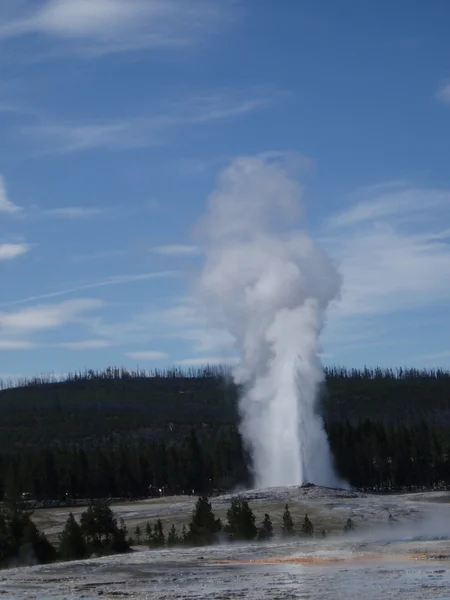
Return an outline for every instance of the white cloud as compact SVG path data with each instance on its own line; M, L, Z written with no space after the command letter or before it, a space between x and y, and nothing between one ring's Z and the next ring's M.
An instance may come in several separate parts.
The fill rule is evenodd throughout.
M25 350L36 348L36 344L28 340L16 339L0 339L0 351L4 351Z
M205 323L203 327L191 328L184 329L180 328L173 332L167 334L167 337L175 339L189 341L192 345L193 352L198 353L213 352L228 351L234 348L234 341L230 334L226 331L208 327Z
M72 219L81 218L86 218L92 216L96 216L105 212L100 208L79 207L73 206L75 207L65 207L50 209L46 209L44 212L45 215L57 217L68 218Z
M175 364L179 366L192 366L196 367L207 366L233 366L239 363L239 357L209 356L203 356L201 357L196 357L186 358L178 361L177 360Z
M175 271L162 271L160 272L152 272L129 275L117 275L93 282L83 283L52 292L23 298L0 304L1 307L23 304L39 300L52 298L82 291L104 287L106 286L127 284L154 279L179 276L179 272Z
M440 102L446 104L450 104L450 83L448 83L439 88L436 94L436 99Z
M23 255L30 250L30 245L25 243L10 244L6 243L4 244L0 244L0 261L4 261L14 259Z
M11 201L8 196L5 181L2 175L0 175L0 213L6 213L13 214L21 211L22 209Z
M22 127L21 133L30 140L35 142L47 152L56 152L67 153L100 148L112 150L121 150L137 148L150 148L166 144L171 135L177 128L200 125L234 118L269 107L279 93L269 88L258 87L233 91L227 90L213 95L199 96L167 106L165 112L147 117L129 117L100 122L63 122L49 121L41 118L34 124Z
M100 308L104 304L100 301L95 299L85 298L79 298L66 301L56 304L42 304L23 309L16 311L4 312L0 312L0 330L2 335L11 336L23 336L34 332L58 328L68 323L74 322L83 314Z
M108 322L101 318L94 318L91 323L92 335L109 340L116 345L131 344L153 344L159 341L174 343L187 342L193 353L228 356L234 353L233 340L228 333L208 326L208 322L202 309L188 298L180 298L179 302L169 308L150 307L143 311L133 313L120 320Z
M434 240L434 233L425 233L417 234L401 232L388 225L378 225L367 231L351 234L347 240L335 240L334 249L335 256L340 256L344 282L341 301L337 309L340 314L377 314L396 310L429 306L450 300L450 246L448 242Z
M174 256L190 256L198 254L200 250L197 246L191 245L161 245L161 246L152 247L152 251L156 253L161 255Z
M450 206L450 190L412 188L398 183L396 184L391 183L384 186L372 186L364 189L364 195L369 197L330 217L327 222L327 226L331 228L355 226L369 222L374 222L388 217L405 216L412 216L418 213L422 214L431 208L446 204Z
M329 219L327 233L332 235L321 239L331 255L338 261L343 277L342 299L331 310L332 319L345 318L348 324L357 316L364 317L433 306L450 301L450 233L446 219L450 202L450 191L444 190L410 188L379 196L360 203Z
M78 350L101 349L106 348L112 345L109 340L95 339L90 339L88 340L84 340L72 342L66 342L59 344L59 347L71 350Z
M100 56L109 53L134 51L149 48L159 48L182 47L200 41L222 28L232 17L234 13L230 11L230 3L222 0L44 0L39 3L32 2L25 5L21 12L18 7L15 17L4 18L0 26L0 40L34 34L39 34L63 43L67 49L86 57Z
M139 351L137 352L130 352L126 353L126 357L134 359L147 361L160 360L168 358L168 356L165 352L155 351Z
M450 359L450 350L444 350L444 351L432 353L424 354L417 356L413 357L409 362L416 363L421 363L430 361L434 366L437 361Z

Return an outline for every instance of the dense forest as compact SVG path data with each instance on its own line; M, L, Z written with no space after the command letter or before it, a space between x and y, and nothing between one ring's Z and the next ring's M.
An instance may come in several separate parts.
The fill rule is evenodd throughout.
M63 380L47 377L3 383L0 390L0 497L17 497L24 493L36 500L72 501L77 498L138 497L165 493L208 493L251 484L250 461L239 434L237 399L240 392L225 368L206 368L201 370L148 372L119 369L73 374ZM318 405L322 412L338 472L354 486L384 489L450 484L450 372L434 371L331 368L327 370Z

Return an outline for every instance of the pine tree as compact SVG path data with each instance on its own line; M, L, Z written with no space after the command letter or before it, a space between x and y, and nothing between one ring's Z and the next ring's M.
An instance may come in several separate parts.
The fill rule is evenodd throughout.
M174 524L173 523L169 531L169 533L167 539L167 546L170 547L176 546L179 542L179 538L177 534L176 528Z
M92 542L96 545L101 544L104 537L107 543L117 534L117 521L108 503L104 501L96 501L91 503L87 510L82 513L80 520L82 530L87 540Z
M286 503L284 512L282 518L282 534L285 536L290 536L294 535L295 532L294 527L294 523L289 510L288 503L287 505Z
M258 540L262 540L260 541L271 539L273 536L273 525L269 514L265 513L264 519L258 531Z
M111 549L115 552L120 553L129 552L132 541L131 539L127 537L128 535L127 527L123 518L120 518L120 526L116 528L113 534L111 542Z
M233 498L230 509L227 512L227 523L226 530L231 540L251 540L256 538L257 534L257 529L255 523L255 516L246 499L244 498Z
M306 513L302 524L301 531L304 536L312 537L314 532L314 528L312 523L307 514Z
M87 545L80 526L76 521L72 513L70 513L63 530L59 537L59 544L58 551L60 556L65 560L73 560L85 558L88 554Z
M139 525L140 524L137 524L134 530L134 533L137 545L140 545L141 541L141 529Z
M161 521L159 518L155 524L154 524L152 533L150 541L150 546L153 548L159 548L164 547L165 543L165 538L163 530L163 526Z
M189 543L189 534L187 530L186 525L183 525L181 537L181 540L180 540L183 545L185 545Z
M189 527L189 532L187 535L187 542L193 545L203 545L212 544L216 538L217 533L222 530L222 524L220 520L214 516L211 505L207 497L203 496L198 498Z
M146 534L145 540L147 545L150 545L151 543L152 536L153 534L151 525L149 521L146 522L145 531L145 536Z

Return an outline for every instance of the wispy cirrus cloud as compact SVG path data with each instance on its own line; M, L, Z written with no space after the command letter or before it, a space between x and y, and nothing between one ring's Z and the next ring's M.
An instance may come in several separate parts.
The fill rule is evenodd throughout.
M329 252L337 261L343 276L342 296L331 312L331 320L344 319L346 325L352 320L374 316L415 309L428 308L450 301L450 230L443 224L450 205L450 190L420 188L401 186L397 189L370 195L370 199L364 199L328 219L322 240Z
M8 194L4 176L0 175L0 213L19 216L25 218L36 216L43 217L50 217L74 219L81 219L99 215L105 213L106 209L101 207L94 207L76 206L62 207L46 208L35 206L26 209L13 203Z
M163 341L164 343L188 346L192 355L205 356L221 356L225 358L235 355L232 337L226 332L209 326L208 321L201 307L193 302L189 297L180 299L168 308L150 307L142 311L126 316L120 320L109 322L100 317L92 320L91 326L93 335L98 337L112 340L115 345L131 344L148 345ZM132 358L139 358L137 350Z
M168 357L167 353L159 351L146 350L148 351L127 352L126 355L129 358L145 361L150 361L167 359Z
M0 330L2 335L24 335L38 331L57 328L67 323L72 322L84 313L100 308L104 305L100 300L88 298L79 298L65 301L57 304L40 304L16 311L0 312Z
M5 181L2 175L0 173L0 213L13 214L20 212L22 208L16 205L9 199L8 195Z
M30 244L24 243L4 243L0 245L0 261L11 260L22 256L28 252L31 248Z
M444 104L450 105L450 83L446 83L439 88L436 93L436 99L440 102Z
M195 357L185 358L177 361L174 363L178 366L186 367L193 366L191 367L214 366L233 366L239 363L239 357L221 356L202 356L200 357Z
M167 245L156 246L151 249L154 253L166 256L191 256L199 254L200 250L197 246L193 245L171 244Z
M84 350L103 349L111 346L112 344L109 340L99 339L88 339L86 340L81 340L69 342L64 342L59 344L58 347L70 350Z
M226 90L212 94L192 97L182 102L169 103L164 112L156 113L150 116L128 117L104 121L92 120L88 122L72 121L61 122L42 116L34 123L20 128L20 132L28 141L36 144L43 152L54 153L69 153L96 149L123 150L155 147L165 145L176 130L191 126L197 126L239 117L260 110L268 108L281 93L267 86L237 90Z
M399 217L402 219L429 211L434 208L450 205L450 190L440 189L414 188L400 182L391 182L384 185L377 185L364 188L363 193L367 198L356 202L346 209L331 216L325 225L332 228L355 226L371 222Z
M76 298L59 303L47 304L38 304L24 309L0 312L0 350L9 351L29 350L40 346L32 337L45 332L56 330L70 324L77 323L88 314L101 308L104 304L100 300L89 298Z
M29 340L17 339L4 339L0 338L0 351L14 351L35 349L38 345Z
M36 36L59 43L59 53L71 52L87 58L102 56L106 54L135 51L156 48L182 48L202 41L220 30L234 19L235 11L232 4L225 0L126 0L44 0L38 3L32 2L10 3L10 9L6 11L0 25L0 40Z
M105 209L97 207L91 207L73 206L71 207L64 207L48 209L44 209L42 212L43 216L55 217L73 219L82 219L100 215L105 213Z
M161 271L159 272L151 272L127 275L116 275L95 281L83 283L47 293L21 298L4 303L0 303L0 307L19 305L40 300L52 298L88 290L114 285L120 285L160 278L175 277L179 275L179 271Z

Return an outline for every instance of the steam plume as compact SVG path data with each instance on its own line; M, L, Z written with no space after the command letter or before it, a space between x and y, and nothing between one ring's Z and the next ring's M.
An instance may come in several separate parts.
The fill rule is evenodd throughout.
M201 223L201 229L206 238L206 259L199 283L202 296L211 312L216 324L226 329L234 339L242 361L233 373L237 382L243 384L244 392L240 399L241 432L251 451L256 485L262 487L300 484L307 481L323 485L337 484L321 417L315 412L318 387L323 378L323 370L319 357L319 336L324 324L324 316L328 305L339 293L340 279L331 261L305 232L291 227L301 215L301 187L280 162L246 157L235 160L220 176L217 188L209 198L207 213Z

